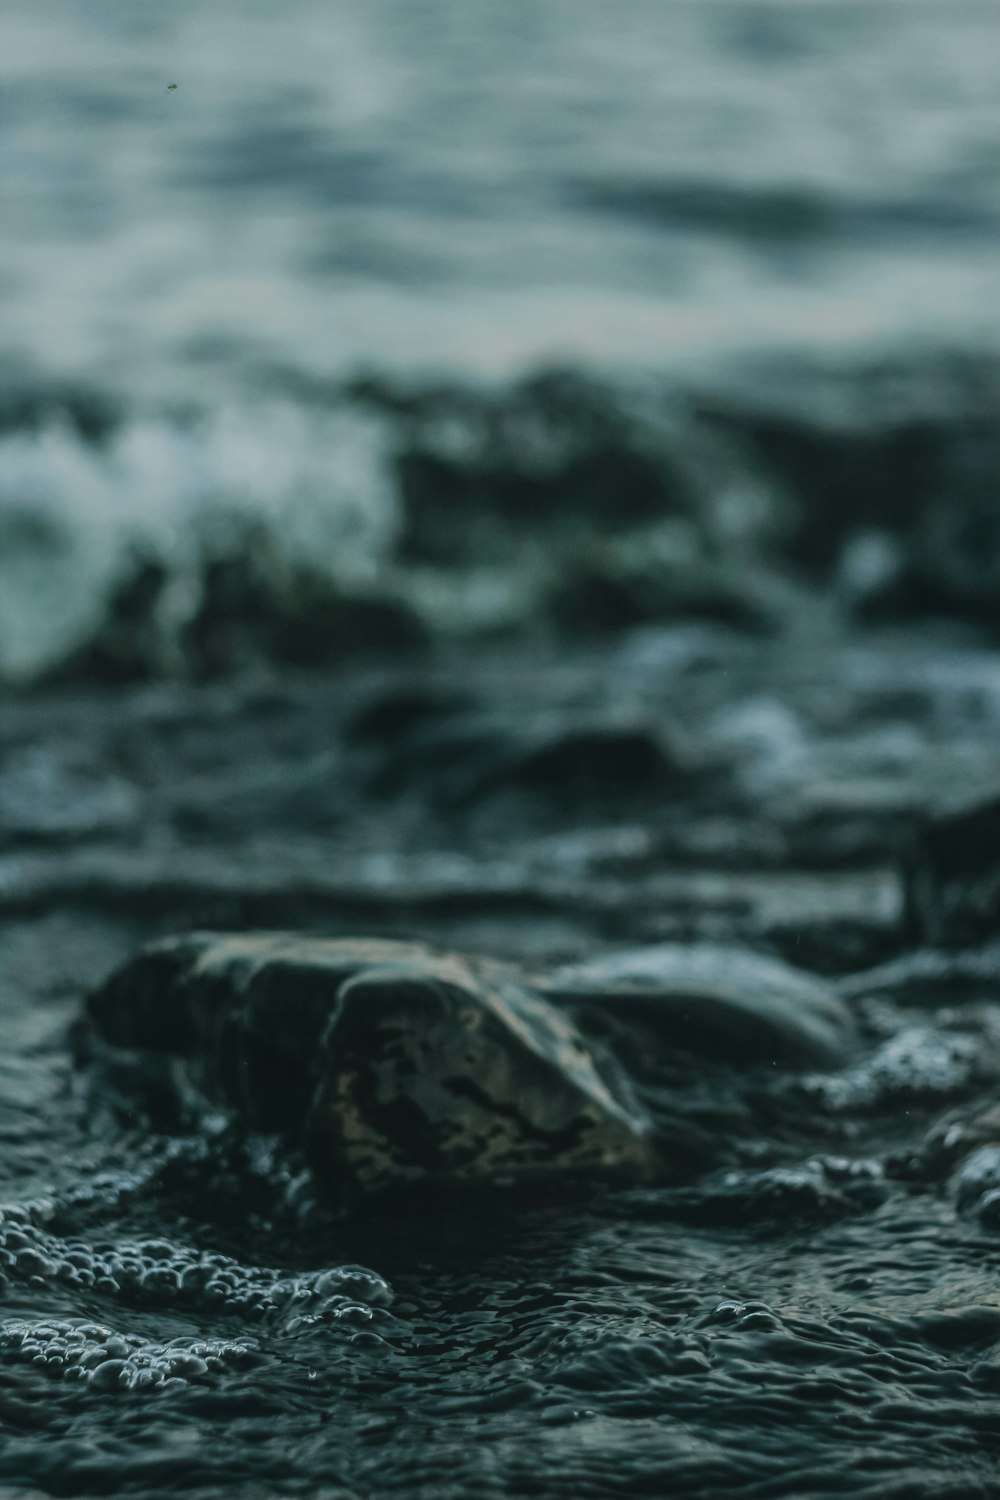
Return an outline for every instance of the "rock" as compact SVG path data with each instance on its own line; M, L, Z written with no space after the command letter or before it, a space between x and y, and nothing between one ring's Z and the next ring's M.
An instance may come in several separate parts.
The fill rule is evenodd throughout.
M863 971L840 978L836 985L838 993L848 999L890 998L899 1005L920 1006L931 1000L957 1000L996 992L1000 987L1000 942L965 950L940 950L922 948Z
M646 1177L657 1165L649 1124L624 1087L600 1069L572 1021L500 965L475 963L414 944L385 941L337 941L277 935L233 936L195 935L154 944L113 976L88 1002L87 1015L101 1044L169 1058L177 1092L227 1106L251 1128L297 1131L310 1141L325 1175L352 1188L375 1189L429 1179L465 1180L607 1173Z
M706 943L687 945L668 943L618 953L585 964L563 968L541 981L542 992L573 1003L584 1012L601 1013L652 1032L660 1045L691 1049L728 1059L826 1065L844 1061L855 1041L850 1011L827 984L781 961L741 949Z
M766 634L780 625L780 601L764 570L740 566L732 559L707 556L695 539L674 558L656 546L654 538L641 535L613 546L605 539L566 559L549 589L546 604L554 625L574 635L624 629L682 619L713 621L740 630Z
M714 1060L753 1063L829 1064L845 1059L854 1040L849 1012L822 983L780 962L737 949L663 944L531 976L511 966L390 940L336 940L277 934L193 935L152 944L116 973L88 1001L87 1014L99 1057L137 1060L144 1087L156 1072L183 1105L225 1107L248 1129L283 1132L308 1143L322 1175L338 1185L367 1190L427 1181L468 1182L598 1174L640 1179L673 1174L683 1153L664 1150L602 1037L638 1034L641 1053L652 1060L695 1050Z
M335 1177L371 1189L428 1178L469 1179L539 1176L554 1172L648 1175L655 1162L646 1123L636 1109L608 1087L571 1020L507 978L475 979L458 960L445 959L434 969L372 969L344 984L324 1044L329 1064L311 1116L310 1129L332 1164Z
M904 862L905 904L908 923L915 941L956 948L1000 936L1000 793L977 798L929 820L915 840Z
M368 788L378 795L397 795L418 786L438 807L470 807L489 797L513 793L558 806L586 797L617 802L654 795L675 795L700 783L702 767L657 724L644 716L586 716L568 727L557 715L525 716L517 723L485 712L442 717L402 730L388 747Z

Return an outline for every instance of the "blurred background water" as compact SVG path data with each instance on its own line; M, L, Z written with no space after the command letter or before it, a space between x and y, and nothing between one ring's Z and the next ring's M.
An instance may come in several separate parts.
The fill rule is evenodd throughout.
M593 0L460 0L292 0L278 8L258 0L213 4L8 0L2 64L4 249L2 308L5 350L48 369L158 391L166 385L215 391L230 372L272 360L326 373L358 362L508 373L551 358L655 365L785 346L837 353L903 339L994 346L1000 330L1000 16L992 0L629 0L610 7Z
M345 400L338 383L362 371L407 378L426 391L444 374L459 392L551 365L594 373L628 394L612 426L633 423L638 380L671 398L694 383L790 411L806 400L814 417L847 428L916 414L926 423L967 400L940 358L991 367L1000 337L1000 10L989 0L599 0L373 0L363 8L337 0L136 5L133 0L7 0L0 71L3 250L0 266L0 675L42 671L91 628L137 546L172 570L208 517L250 517L285 549L302 546L342 583L381 577L413 497L400 477L400 403ZM466 462L463 518L483 508L482 477L497 457L458 397L435 415L433 476L423 467L421 495ZM558 432L510 439L536 482L558 446L589 441L591 398ZM889 361L895 374L875 395L858 373ZM877 538L866 565L889 572ZM676 447L676 428L640 439Z

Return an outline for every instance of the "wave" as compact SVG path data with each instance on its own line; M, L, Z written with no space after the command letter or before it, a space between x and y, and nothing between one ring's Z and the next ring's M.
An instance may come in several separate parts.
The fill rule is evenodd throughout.
M416 649L440 640L540 634L555 640L677 619L705 618L753 631L782 629L802 598L820 590L857 620L943 615L995 630L1000 620L1000 505L995 488L1000 435L993 415L1000 373L987 363L937 361L758 383L741 391L693 390L550 369L505 386L394 381L373 375L325 387L278 380L210 407L147 407L95 391L17 387L0 399L0 675L8 681L204 677L275 663L316 666L358 651Z

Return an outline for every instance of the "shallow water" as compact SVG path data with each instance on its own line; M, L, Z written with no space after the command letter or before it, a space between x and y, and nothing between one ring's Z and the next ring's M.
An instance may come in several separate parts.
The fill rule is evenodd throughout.
M649 632L594 651L461 655L431 666L345 669L329 677L7 699L2 726L3 849L0 853L2 1290L0 1306L0 1485L48 1494L503 1495L995 1495L997 1487L996 1391L1000 1375L995 1128L982 1115L995 1101L1000 1052L995 966L887 967L845 984L862 1033L857 1056L841 1071L799 1074L639 1046L625 1059L659 1125L707 1154L673 1187L566 1189L522 1201L498 1190L462 1207L375 1207L343 1217L283 1147L235 1134L220 1117L186 1133L129 1090L73 1064L80 997L147 937L191 926L398 934L541 965L664 938L739 941L836 978L908 953L899 851L928 809L992 785L999 706L995 652L927 634L850 639L817 624L771 644L706 626ZM503 773L463 723L501 708L514 727L544 708L568 734L599 704L630 711L690 746L686 781L574 789L523 781L516 735ZM450 727L453 766L464 758L476 795L442 801L401 737L377 730L405 692ZM401 756L411 770L399 786L372 781L373 769ZM444 687L460 673L468 702L449 706Z

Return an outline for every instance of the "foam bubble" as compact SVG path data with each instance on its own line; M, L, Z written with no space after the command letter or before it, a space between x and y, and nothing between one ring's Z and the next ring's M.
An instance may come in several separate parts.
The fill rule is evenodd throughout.
M0 1362L29 1364L50 1379L84 1384L99 1392L148 1392L172 1389L245 1367L255 1362L256 1346L252 1341L216 1339L188 1341L182 1338L160 1343L80 1319L11 1322L0 1324Z
M273 1268L244 1265L217 1252L196 1249L164 1239L135 1241L96 1241L56 1236L14 1205L0 1209L0 1274L21 1285L66 1287L134 1305L237 1315L276 1331L293 1332L320 1325L340 1328L347 1334L369 1326L377 1318L385 1316L393 1295L387 1282L375 1272L353 1264L291 1274Z

